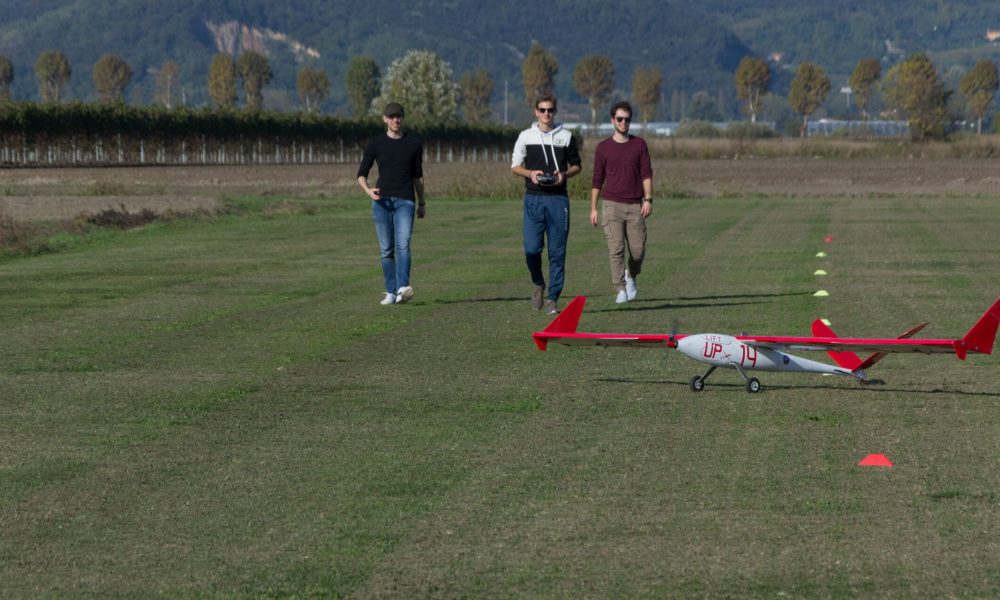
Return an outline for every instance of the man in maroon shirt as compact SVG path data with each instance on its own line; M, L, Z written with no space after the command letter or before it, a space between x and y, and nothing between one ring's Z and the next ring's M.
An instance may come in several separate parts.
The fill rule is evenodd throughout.
M637 297L636 277L640 274L645 252L646 234L645 219L650 216L652 209L652 169L647 143L641 138L629 134L632 112L630 103L622 101L612 106L611 113L614 135L596 145L591 195L591 223L596 227L599 221L597 203L599 197L603 199L601 218L609 249L612 283L617 291L616 302L622 304ZM629 257L626 267L624 256L625 245L628 245Z

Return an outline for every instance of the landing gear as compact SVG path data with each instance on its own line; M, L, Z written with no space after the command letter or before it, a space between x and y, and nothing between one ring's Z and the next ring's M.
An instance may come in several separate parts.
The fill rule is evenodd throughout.
M748 393L755 394L761 390L761 385L758 379L754 377L748 377L740 367L740 366L734 363L733 366L745 381L746 383L746 390Z
M743 370L737 364L731 365L736 369L746 382L746 392L753 394L759 393L762 387L760 381L754 377L747 377ZM703 376L694 376L690 381L690 388L692 392L699 392L703 391L705 385L705 381L715 370L717 366L712 366Z
M691 391L696 392L701 392L704 388L706 378L717 368L713 366L702 376L696 376L691 379L690 383L690 387Z

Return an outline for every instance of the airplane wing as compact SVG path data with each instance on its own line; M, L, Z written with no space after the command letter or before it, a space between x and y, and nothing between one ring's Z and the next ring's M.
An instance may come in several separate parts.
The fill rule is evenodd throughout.
M924 354L945 353L953 353L963 361L968 353L991 354L1000 322L1000 300L997 300L961 339L908 339L914 334L921 330L925 324L919 325L896 338L843 338L834 336L800 337L770 336L745 336L736 337L746 345L761 347L794 350L839 352L869 352L877 354L894 353L920 353ZM828 328L817 328L814 324L814 331L829 334L834 333ZM881 356L872 356L862 364L874 364Z
M584 296L578 296L570 302L545 330L533 333L533 339L540 350L546 350L547 344L551 342L567 346L632 347L644 347L651 348L676 346L676 340L683 337L664 334L631 334L609 333L578 333L577 328L586 300Z
M909 339L923 327L923 324L914 328L897 338L844 338L828 335L809 337L769 336L736 336L737 340L749 346L785 350L824 351L836 353L867 352L876 354L897 353L920 353L924 354L953 353L963 361L968 353L991 354L1000 322L1000 300L997 300L961 339ZM543 331L532 334L538 348L544 351L549 342L570 346L676 347L678 341L687 335L603 333L578 333L577 327L587 298L578 295ZM881 356L870 356L863 364L874 364ZM833 334L829 329L820 328L815 331L826 334Z
M914 339L848 338L765 336L737 336L738 340L749 346L771 348L782 350L886 353L956 353L956 344L961 345L963 340L937 339Z

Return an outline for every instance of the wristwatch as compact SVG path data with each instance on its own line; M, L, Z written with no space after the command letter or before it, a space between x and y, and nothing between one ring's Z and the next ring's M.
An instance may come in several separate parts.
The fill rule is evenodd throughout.
M651 203L653 202L653 198L649 197L647 198L643 198L642 201Z

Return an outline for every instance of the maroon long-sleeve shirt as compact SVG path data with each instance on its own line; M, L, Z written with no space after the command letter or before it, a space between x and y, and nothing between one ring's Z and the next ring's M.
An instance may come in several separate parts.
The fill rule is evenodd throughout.
M640 203L643 196L642 180L652 178L651 162L647 144L642 138L630 135L627 142L619 143L612 138L608 138L597 145L595 153L592 187L601 190L601 197L607 200L626 203Z

